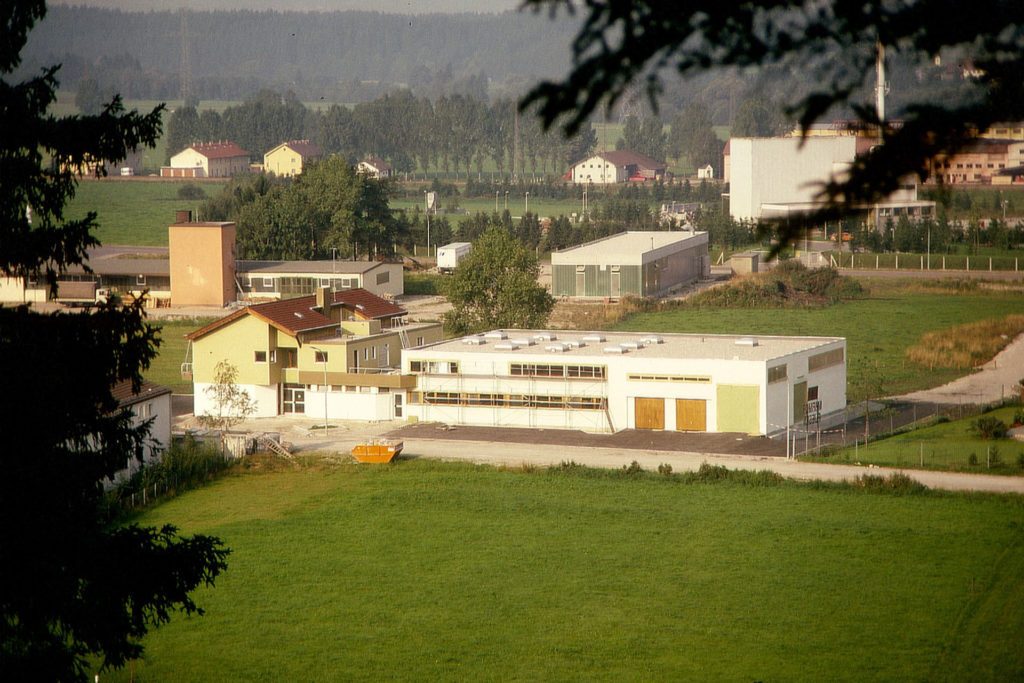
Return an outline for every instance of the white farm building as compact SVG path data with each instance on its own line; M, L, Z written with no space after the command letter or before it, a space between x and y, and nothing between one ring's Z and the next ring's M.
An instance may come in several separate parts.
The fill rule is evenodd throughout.
M816 417L823 418L843 410L846 404L846 343L844 338L637 333L523 330L500 330L435 343L402 351L402 373L418 377L407 402L408 415L422 420L467 425L580 429L595 432L612 432L624 429L742 433L767 436Z

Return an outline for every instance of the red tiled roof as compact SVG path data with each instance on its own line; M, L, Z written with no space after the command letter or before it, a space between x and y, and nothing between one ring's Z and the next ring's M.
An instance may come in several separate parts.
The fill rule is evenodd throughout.
M603 152L599 153L598 156L615 165L621 167L632 165L636 165L639 169L662 170L666 168L665 162L660 162L641 154L628 150L615 150L617 151Z
M186 339L195 340L250 313L290 335L295 336L302 332L325 328L336 324L316 308L316 295L311 295L253 305L243 308L186 335ZM388 318L403 315L407 312L400 307L381 298L361 288L335 292L332 305L344 307L354 311L361 317L368 319Z
M391 166L385 161L377 157L368 157L365 162L381 172L386 171L391 171Z
M130 380L124 380L114 385L111 390L112 395L122 408L128 406L163 395L173 393L170 388L147 381L143 381L138 393L132 391L132 384Z
M308 140L292 140L285 143L287 146L306 159L316 157L322 156L322 151L320 147Z
M341 304L349 308L354 308L363 317L370 319L388 318L406 314L406 310L362 288L351 289L334 292L334 305Z
M219 158L242 157L249 158L249 153L241 148L236 143L229 141L221 142L197 143L190 146L191 148L209 159Z

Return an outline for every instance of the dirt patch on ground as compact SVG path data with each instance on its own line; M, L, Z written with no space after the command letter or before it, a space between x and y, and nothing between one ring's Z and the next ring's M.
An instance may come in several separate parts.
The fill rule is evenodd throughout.
M388 433L389 437L407 439L433 439L449 441L491 442L498 449L502 443L533 444L541 451L548 446L561 447L606 448L645 451L674 451L696 453L722 453L752 456L772 456L785 457L786 451L785 443L758 436L735 433L688 433L640 430L625 430L611 434L593 434L575 430L501 427L449 426L437 423L418 423L405 426Z

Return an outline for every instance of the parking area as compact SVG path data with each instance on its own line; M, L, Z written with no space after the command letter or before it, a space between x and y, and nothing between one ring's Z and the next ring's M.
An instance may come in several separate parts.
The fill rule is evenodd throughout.
M489 442L498 446L509 443L586 448L602 448L624 450L727 454L734 455L786 457L785 442L762 437L735 433L697 433L637 430L625 430L612 434L593 434L574 430L506 427L451 426L434 423L418 423L403 426L388 433L389 437L402 439Z

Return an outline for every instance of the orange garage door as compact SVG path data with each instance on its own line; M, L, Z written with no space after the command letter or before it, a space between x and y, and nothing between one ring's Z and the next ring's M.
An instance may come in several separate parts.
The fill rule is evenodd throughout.
M643 398L637 397L635 400L635 425L637 429L663 430L665 425L664 406L664 399L660 398Z
M702 399L676 399L676 429L679 431L706 431L706 401Z

